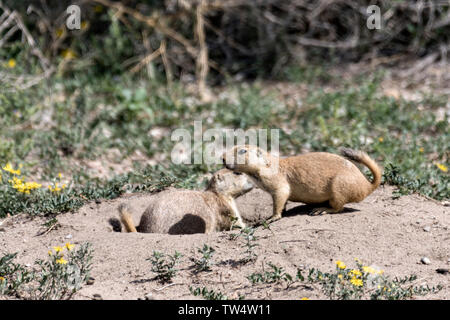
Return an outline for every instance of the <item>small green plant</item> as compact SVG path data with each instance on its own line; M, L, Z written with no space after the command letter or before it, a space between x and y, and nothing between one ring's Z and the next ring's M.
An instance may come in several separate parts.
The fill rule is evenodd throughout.
M243 238L245 243L241 246L245 249L245 256L243 260L243 262L247 263L248 262L255 261L257 257L257 255L254 250L254 248L260 244L255 243L258 239L256 235L255 237L255 233L256 229L252 227L246 227L242 229L241 228L240 234Z
M357 260L357 268L352 269L347 267L345 263L341 261L337 261L335 271L330 273L321 271L313 268L309 269L307 277L303 276L302 271L298 270L296 279L302 281L307 281L310 283L316 283L320 285L321 289L329 299L347 300L350 299L376 299L397 300L411 298L416 295L425 295L429 293L434 293L442 289L441 285L431 288L427 286L416 286L410 283L417 279L414 275L400 279L396 278L392 279L384 275L383 271L369 266L365 266Z
M7 254L0 258L0 295L4 295L11 296L15 295L20 297L20 289L25 285L33 280L34 275L23 266L12 261L17 257L17 252L12 254Z
M400 170L395 164L389 163L386 167L383 175L385 183L393 185L398 188L393 192L393 197L394 199L398 198L403 195L407 195L420 190L423 187L427 184L419 179L414 180L408 179L401 175Z
M220 292L215 292L213 289L209 290L205 287L201 288L194 288L190 286L189 289L191 293L195 296L201 296L203 299L208 300L228 300L228 297L219 291Z
M92 254L91 245L88 243L81 245L79 249L73 250L74 246L68 243L63 247L54 247L54 252L49 251L49 260L38 260L37 264L41 267L36 278L39 284L36 293L36 298L42 300L53 299L70 299L82 286L89 278L91 268ZM66 259L63 253L65 248L67 252Z
M38 266L33 269L28 268L13 262L17 254L8 254L0 259L0 295L15 296L26 299L49 300L66 300L71 299L76 292L80 290L83 284L87 282L90 274L92 257L92 250L90 242L83 244L76 250L74 250L75 245L68 243L63 247L57 246L48 252L48 260L39 259L34 263Z
M284 268L276 266L272 263L267 263L271 267L271 271L265 271L262 273L253 273L246 278L253 284L262 283L279 283L283 281L287 283L288 286L293 283L293 277L289 274L285 272Z
M215 251L215 249L211 247L204 243L203 247L198 249L198 253L202 255L200 259L192 258L192 260L194 263L194 267L196 272L209 271L211 270L211 266L212 262L210 261Z
M176 264L181 260L182 254L176 251L175 251L174 255L166 255L160 252L154 251L152 257L147 259L151 261L152 265L152 272L158 274L154 277L162 283L171 282L173 277L177 274L178 270L175 268Z

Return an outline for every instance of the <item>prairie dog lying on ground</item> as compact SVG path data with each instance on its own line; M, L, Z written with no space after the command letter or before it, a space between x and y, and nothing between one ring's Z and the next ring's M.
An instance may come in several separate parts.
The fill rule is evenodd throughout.
M158 233L181 234L206 233L231 229L234 219L237 226L244 228L245 226L235 203L234 199L250 191L253 187L251 180L245 175L224 168L214 173L205 191L182 190L172 189L160 192L156 196L156 200L152 202L142 215L139 226L135 227L130 214L129 206L123 203L118 206L121 221L124 225L127 232Z
M315 204L327 202L331 208L319 208L314 210L312 214L319 214L325 212L333 213L342 211L345 204L353 202L360 202L377 188L381 181L381 171L377 164L365 153L346 148L341 149L341 154L345 157L325 152L313 152L285 158L278 158L255 146L245 145L235 147L224 153L223 158L224 165L229 169L247 174L251 177L258 186L272 195L273 203L273 214L269 221L274 221L281 218L284 209L287 201L302 202L308 204ZM369 168L373 175L373 181L369 182L359 169L348 159L361 163Z

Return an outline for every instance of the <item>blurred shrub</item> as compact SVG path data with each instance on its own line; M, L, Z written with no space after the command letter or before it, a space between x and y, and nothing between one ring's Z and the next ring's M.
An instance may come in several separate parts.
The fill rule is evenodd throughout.
M129 0L125 1L95 0L89 1L49 0L20 2L13 0L3 0L4 6L17 11L44 54L51 61L65 61L70 67L64 66L63 70L85 70L117 74L133 68L137 71L144 70L151 77L164 73L188 79L197 74L200 65L208 63L211 80L224 79L224 75L237 75L241 78L282 74L283 67L293 62L356 61L369 57L401 55L424 56L432 52L443 55L450 40L450 5L448 1L393 1L368 1L311 0L307 1L271 0L244 1L240 0L190 0L145 1ZM81 8L81 30L68 30L65 25L67 17L66 8L71 4L78 4ZM382 29L370 31L367 26L367 7L374 4L379 5L382 16ZM0 59L20 57L20 50L14 45L0 47ZM208 61L201 60L200 54L203 44L208 47ZM21 34L17 32L8 42L21 41ZM205 42L197 27L200 22L203 27Z

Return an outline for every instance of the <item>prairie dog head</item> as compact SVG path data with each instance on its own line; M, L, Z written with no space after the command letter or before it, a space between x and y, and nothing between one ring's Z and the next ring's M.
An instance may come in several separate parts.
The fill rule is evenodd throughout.
M221 169L213 174L208 186L207 190L213 191L221 194L235 198L244 194L251 190L254 186L250 178L244 174L226 169Z
M248 145L244 145L242 146L236 146L224 153L223 158L223 163L225 167L236 172L240 172L250 174L254 174L272 167L272 165L275 165L274 157L262 149L256 146Z

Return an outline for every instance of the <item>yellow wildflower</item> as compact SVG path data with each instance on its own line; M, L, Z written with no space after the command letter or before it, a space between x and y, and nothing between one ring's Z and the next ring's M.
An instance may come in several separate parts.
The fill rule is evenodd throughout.
M359 270L355 269L354 269L349 272L353 277L355 277L362 276L361 272Z
M62 178L62 173L58 173L59 180L60 179Z
M103 11L103 6L99 5L97 5L94 7L94 11L97 13L99 13Z
M60 28L56 30L56 36L59 38L63 36L65 32L65 29L64 28Z
M424 152L424 148L422 146L420 149L419 147L419 152L422 153Z
M5 279L5 278L1 276L0 275L0 280L1 282L6 280Z
M23 184L23 180L16 177L13 177L12 181L11 179L7 181L10 182L13 186L16 185L21 185Z
M75 246L75 245L68 243L66 243L65 246L67 249L67 250L71 251Z
M70 49L66 49L64 50L63 50L61 54L64 59L69 60L76 58L76 55L74 51Z
M14 59L9 59L8 62L8 67L10 68L14 68L16 65L16 60Z
M58 192L66 188L66 184L62 184L60 188L59 183L55 183L54 186L49 185L48 188L51 192Z
M338 277L341 281L343 279L343 275L341 274L339 274Z
M21 173L20 169L14 170L9 162L3 167L3 170L11 173L15 175L20 175Z
M363 286L363 282L362 279L359 279L355 277L354 277L349 281L355 286Z
M49 256L53 256L51 255L53 254L51 250L49 250L48 253Z
M42 187L42 185L35 182L26 182L24 183L18 183L13 185L13 189L14 188L21 193L30 194L30 191ZM18 181L21 181L19 178Z
M336 263L337 267L341 269L345 269L346 267L345 263L341 261L336 261Z
M379 137L378 140L379 142L383 142L384 140L384 138L383 137Z
M87 28L88 28L89 24L90 23L86 21L82 21L80 25L81 29L84 30Z
M61 188L59 188L58 183L55 183L54 187L50 186L48 186L49 190L52 192L57 192L61 191Z
M54 251L58 253L62 252L64 250L63 247L58 246L54 246L56 247L53 247Z
M437 163L436 166L442 171L446 173L447 171L448 173L448 167L443 164Z
M363 272L372 274L376 273L376 270L373 268L369 266L363 266L362 268Z
M305 297L304 297L299 300L311 300L309 298Z
M63 265L67 264L67 260L65 260L65 259L61 257L61 258L56 260L55 262L59 264L63 264Z

